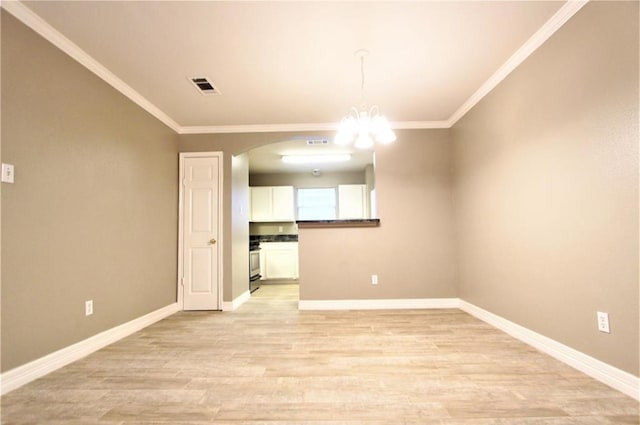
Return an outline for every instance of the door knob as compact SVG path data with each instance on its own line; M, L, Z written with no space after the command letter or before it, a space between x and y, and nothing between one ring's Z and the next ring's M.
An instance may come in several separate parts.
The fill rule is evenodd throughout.
M213 237L209 242L210 245L212 245L216 243L217 242L215 238L214 240Z

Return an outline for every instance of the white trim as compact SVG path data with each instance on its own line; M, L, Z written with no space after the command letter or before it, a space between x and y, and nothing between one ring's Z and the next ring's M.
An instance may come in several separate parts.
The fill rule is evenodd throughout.
M445 121L399 121L390 123L393 129L444 129L452 127L448 120Z
M299 300L299 310L360 310L383 309L437 309L458 308L521 341L551 356L597 380L635 399L640 401L640 378L556 341L526 328L458 298L437 298L433 299L392 299L370 300Z
M193 126L179 127L178 134L206 134L229 133L244 133L295 132L318 131L336 131L338 127L338 122L332 123L304 123L294 124L290 123L276 124L250 125L231 125L209 126ZM431 129L448 128L451 126L449 121L401 121L391 123L392 129Z
M446 120L436 121L406 121L394 122L390 125L395 129L429 129L450 128L499 84L515 69L521 64L586 4L590 0L569 0L537 31L487 80ZM178 134L246 133L275 132L314 131L336 131L338 123L305 123L303 124L278 124L254 125L204 126L179 127Z
M522 63L590 0L569 0L535 33L486 81L481 85L479 89L458 108L451 116L448 120L450 128L501 82L517 67Z
M149 101L74 43L59 32L18 0L6 0L1 2L0 6L105 81L159 120L179 134L251 133L276 132L324 131L336 131L338 123L319 123L244 125L190 126L181 126L169 116ZM550 37L590 0L569 0L535 33L472 95L445 121L409 121L392 123L393 129L423 129L450 128Z
M218 232L218 304L217 309L223 310L223 296L224 276L223 272L224 264L224 211L223 207L224 191L224 156L223 152L183 152L179 154L179 180L178 217L178 248L177 303L180 310L184 310L184 303L182 282L183 278L183 262L184 212L184 158L216 157L219 159L218 178L218 221L219 225Z
M177 304L180 310L183 310L184 301L183 300L183 235L184 231L183 227L184 215L183 209L184 183L184 162L181 154L179 154L178 204L178 232L177 255L178 264L177 265L177 277L176 296Z
M269 124L225 125L203 126L193 126L181 127L178 134L205 134L228 133L258 133L281 132L294 132L317 131L333 131L337 129L338 123L311 123L289 124Z
M635 399L640 401L640 378L603 362L565 345L476 306L461 299L460 309L489 324L551 356L576 369L590 376Z
M0 393L3 395L26 384L82 358L102 348L128 336L179 311L178 305L174 303L100 333L74 344L1 374Z
M156 118L175 131L179 133L180 126L174 120L114 74L77 45L70 40L50 25L21 2L14 0L1 2L1 7L37 33L85 67Z
M429 298L427 299L381 299L347 300L300 300L298 306L299 310L361 310L384 309L442 309L459 308L459 298Z
M19 0L7 0L0 2L0 6L37 33L109 84L132 101L179 134L252 133L277 132L337 131L338 123L295 123L244 125L187 126L181 126L162 110L152 103L73 42L53 27L30 9ZM450 127L449 121L414 121L410 122L396 122L391 125L396 129L417 129L446 128Z
M251 295L249 290L247 290L231 302L223 302L222 309L224 311L233 311L240 307L243 304L250 299Z

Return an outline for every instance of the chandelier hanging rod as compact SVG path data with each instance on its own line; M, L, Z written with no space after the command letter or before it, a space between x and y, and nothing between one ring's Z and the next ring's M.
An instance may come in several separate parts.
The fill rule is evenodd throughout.
M367 149L373 146L375 142L386 144L391 143L397 139L385 117L380 115L378 105L373 105L368 111L365 101L364 89L365 85L364 59L369 53L367 50L361 49L355 52L355 56L360 59L361 89L361 103L359 109L354 106L350 108L348 116L343 119L340 125L334 141L337 144L352 144L357 148Z

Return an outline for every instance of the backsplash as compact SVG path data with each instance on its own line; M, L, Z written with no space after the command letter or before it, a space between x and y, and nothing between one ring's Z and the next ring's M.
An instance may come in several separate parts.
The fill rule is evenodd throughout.
M298 234L273 234L271 235L250 235L250 242L256 241L259 242L298 242Z
M298 235L298 229L296 223L292 222L268 223L256 223L252 222L250 225L250 235Z

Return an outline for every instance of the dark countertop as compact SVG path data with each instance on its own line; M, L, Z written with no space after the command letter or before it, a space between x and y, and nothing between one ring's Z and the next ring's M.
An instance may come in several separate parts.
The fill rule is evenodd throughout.
M250 241L267 242L298 242L298 234L276 234L272 235L250 235Z
M298 228L325 228L348 227L376 227L380 226L380 219L357 219L335 220L306 220L296 221Z

